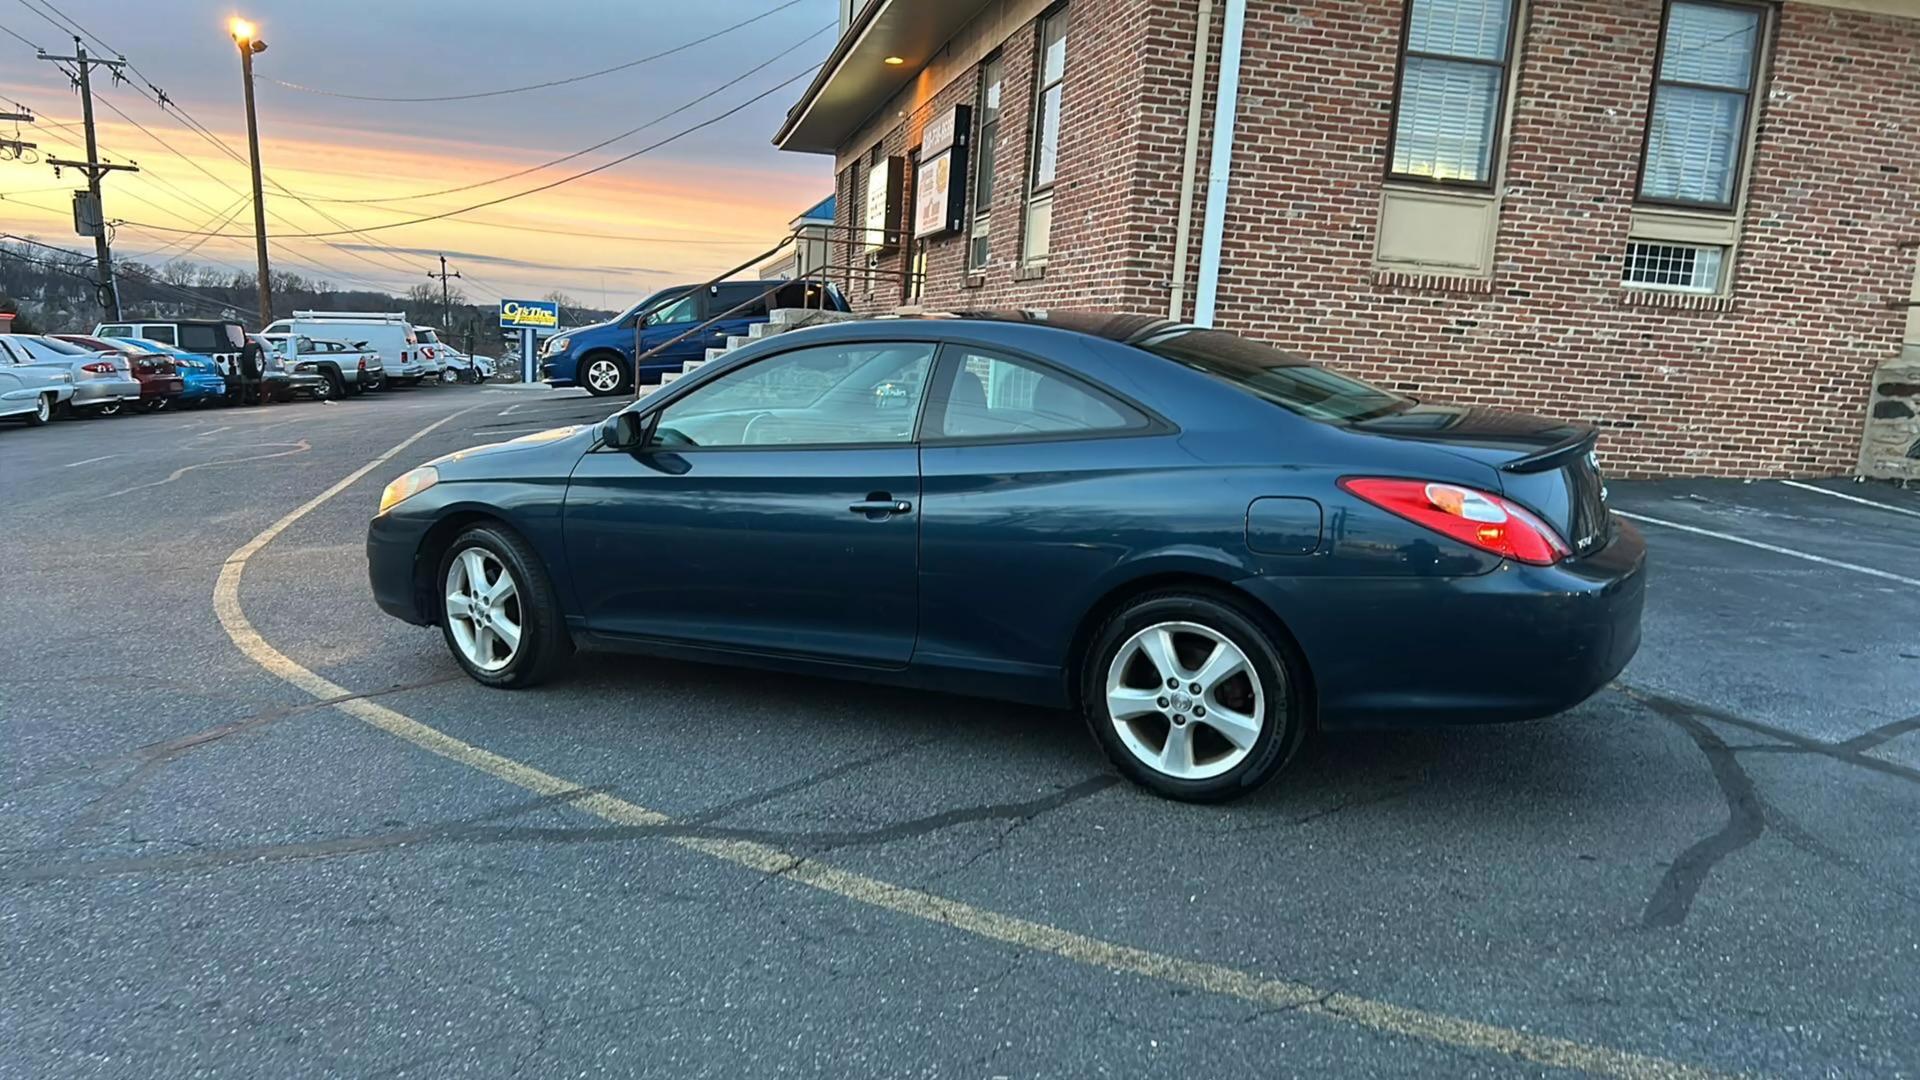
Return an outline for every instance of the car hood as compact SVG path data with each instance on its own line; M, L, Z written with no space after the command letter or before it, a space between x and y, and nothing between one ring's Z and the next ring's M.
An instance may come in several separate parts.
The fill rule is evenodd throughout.
M451 467L458 473L477 475L486 471L484 466L506 456L547 449L562 443L577 441L582 444L579 449L583 452L592 439L594 428L590 425L570 425L521 436L511 440L474 446L448 454L427 463L444 471Z

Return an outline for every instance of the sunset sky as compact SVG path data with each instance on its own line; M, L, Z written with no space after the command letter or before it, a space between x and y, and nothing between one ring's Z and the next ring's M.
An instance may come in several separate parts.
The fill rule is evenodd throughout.
M257 94L274 266L352 287L380 286L397 293L421 281L443 251L477 303L562 289L588 304L614 308L658 286L711 276L774 245L789 220L831 192L831 164L826 158L777 152L769 140L806 78L703 130L579 181L442 220L318 240L287 235L350 228L363 229L454 210L549 183L658 141L810 71L832 48L836 0L564 0L539 4L481 0L246 0L243 7L206 0L51 0L50 5L126 56L145 78L117 87L96 70L96 110L103 156L144 170L106 179L105 213L117 221L116 255L160 264L175 256L249 271L254 263L239 59L225 27L236 13L254 21L270 49L256 58ZM81 157L80 102L62 73L14 36L0 35L0 96L28 107L40 120L20 131L46 154ZM90 252L90 240L73 235L68 200L78 174L20 161L0 162L0 230ZM673 55L569 85L458 102L371 102L288 88L283 82L338 93L392 97L469 94L576 76L680 46L767 11L764 19ZM41 0L0 0L0 27L50 52L71 54L74 42L40 11ZM407 197L488 180L582 149L686 105L764 63L767 67L712 98L599 150L525 176L447 195ZM140 94L148 79L240 156L237 161ZM187 235L219 224L234 215L212 238ZM275 192L274 181L312 204Z

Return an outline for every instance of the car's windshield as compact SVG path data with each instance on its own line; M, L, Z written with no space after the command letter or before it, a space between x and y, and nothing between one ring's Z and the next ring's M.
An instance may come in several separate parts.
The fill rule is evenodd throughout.
M1310 419L1343 425L1401 411L1415 404L1409 398L1313 364L1297 356L1228 332L1179 326L1133 341L1137 347L1220 379L1258 397Z

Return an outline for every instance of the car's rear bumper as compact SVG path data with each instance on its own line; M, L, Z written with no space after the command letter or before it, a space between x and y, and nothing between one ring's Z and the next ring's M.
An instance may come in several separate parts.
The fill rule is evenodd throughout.
M1305 654L1313 676L1321 724L1329 728L1467 724L1531 719L1555 714L1581 703L1611 681L1633 657L1640 643L1646 572L1644 540L1632 526L1616 520L1613 540L1595 555L1548 568L1508 562L1489 574L1464 578L1325 579L1262 577L1241 584L1277 611Z
M376 604L388 614L414 625L430 625L431 619L420 610L420 599L416 585L416 560L429 525L426 521L411 519L394 512L373 518L368 527L367 548L369 582Z
M136 400L141 396L141 386L136 380L104 378L87 380L75 383L71 404L82 408L106 405L121 401Z

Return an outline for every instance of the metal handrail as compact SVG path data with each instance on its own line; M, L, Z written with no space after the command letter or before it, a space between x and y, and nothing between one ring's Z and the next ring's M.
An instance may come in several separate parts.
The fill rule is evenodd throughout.
M642 345L645 326L645 315L636 316L633 371L635 394L639 393L639 370L645 361L671 347L708 331L711 327L759 304L797 283L813 285L817 290L821 310L825 310L827 286L834 284L825 277L825 271L844 270L851 274L855 268L850 265L822 267L782 282L719 314L712 316L670 339L643 352ZM735 275L764 263L802 238L797 232L787 236L773 248L750 260L696 286L684 295L704 294ZM879 230L867 227L835 224L806 226L813 233L839 233L864 235L879 232L884 236L895 232L904 238L904 230ZM907 263L900 272L892 272L871 266L864 268L866 279L897 277L903 281L914 273Z

